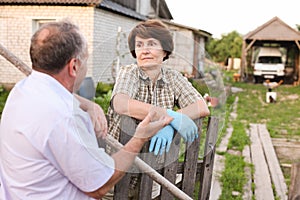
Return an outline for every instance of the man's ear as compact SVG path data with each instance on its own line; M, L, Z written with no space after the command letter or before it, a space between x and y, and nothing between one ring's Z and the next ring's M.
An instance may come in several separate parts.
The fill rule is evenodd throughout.
M78 60L74 58L72 58L67 65L68 65L68 72L71 77L76 77L78 68L78 63L77 65Z
M167 52L165 51L163 51L164 53L163 59L167 56Z

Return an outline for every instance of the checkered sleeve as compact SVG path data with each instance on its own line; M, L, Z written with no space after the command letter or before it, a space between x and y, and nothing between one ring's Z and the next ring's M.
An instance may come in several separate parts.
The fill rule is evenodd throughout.
M138 89L138 70L136 65L127 65L129 66L125 66L121 67L118 73L118 75L116 79L116 83L115 83L112 95L112 97L117 94L120 93L126 94L130 96L130 97L134 97Z
M202 98L201 94L196 90L188 80L187 78L183 76L180 72L176 71L173 71L174 80L177 80L175 81L174 82L175 98L176 98L180 108L183 108L193 103Z
M138 79L137 66L135 65L128 65L130 66L125 66L121 67L118 73L112 94L112 99L116 94L121 93L126 94L133 98L136 93L138 89ZM108 134L112 135L115 139L119 139L120 129L121 117L118 113L114 112L112 105L108 108L108 117L109 121ZM107 151L111 153L111 150L108 146Z

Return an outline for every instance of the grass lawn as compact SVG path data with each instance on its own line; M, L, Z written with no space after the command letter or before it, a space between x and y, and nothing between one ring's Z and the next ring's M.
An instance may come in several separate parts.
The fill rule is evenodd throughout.
M237 83L233 86L243 88L244 91L236 94L239 98L238 109L238 119L247 123L265 123L272 137L295 138L300 138L300 105L299 107L300 99L299 100L300 93L300 86L285 85L281 85L277 88L273 90L277 93L277 99L276 103L266 103L266 94L267 90L266 87L261 84L255 84Z
M300 140L300 98L300 86L285 85L284 84L273 90L277 95L276 103L266 103L266 95L267 89L263 84L259 84L236 82L232 82L232 76L233 72L224 72L224 80L225 84L242 89L242 91L237 93L232 94L228 97L227 104L227 113L232 112L231 107L234 98L238 96L237 114L237 118L232 122L233 130L232 136L229 141L228 148L229 149L241 152L246 144L249 144L249 138L245 135L250 123L261 123L266 124L268 130L272 138L284 138L288 140L293 139ZM243 185L245 180L245 173L239 169L250 164L241 159L243 156L230 155L226 153L225 169L221 176L222 192L220 199L242 199L243 191L241 185ZM290 170L283 170L287 185L289 185L290 180ZM290 160L290 163L300 161ZM233 191L237 192L236 195L232 195Z
M300 139L300 97L300 86L284 85L286 84L281 85L277 88L272 90L277 93L277 99L276 103L266 103L266 96L267 88L262 84L258 84L238 82L233 82L231 78L233 73L234 72L224 72L224 79L225 85L229 85L232 87L237 87L242 89L243 91L231 95L234 96L238 96L239 98L237 114L238 114L238 118L236 120L241 122L248 126L250 122L251 123L265 123L272 137L281 138L293 138ZM232 100L227 102L231 104ZM230 110L226 111L230 113Z

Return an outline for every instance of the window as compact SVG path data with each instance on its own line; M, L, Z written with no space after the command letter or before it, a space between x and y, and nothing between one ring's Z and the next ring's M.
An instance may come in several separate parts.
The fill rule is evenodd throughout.
M33 19L32 24L32 33L34 33L44 24L49 22L58 21L55 19Z

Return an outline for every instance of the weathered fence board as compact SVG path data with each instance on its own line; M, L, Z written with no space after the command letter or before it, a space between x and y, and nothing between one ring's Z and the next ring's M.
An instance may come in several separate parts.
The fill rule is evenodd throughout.
M300 198L300 163L293 163L291 169L291 181L289 193L288 198L288 200L299 200Z
M176 133L169 152L165 154L157 156L153 155L153 153L148 153L148 146L149 144L144 147L141 153L140 158L146 162L147 164L160 173L169 181L174 184L176 184L176 177L181 175L181 179L177 185L181 190L192 198L195 191L195 184L198 180L200 184L198 199L208 199L210 192L213 167L215 151L215 146L218 130L218 120L214 117L209 117L208 126L205 136L207 137L202 137L201 130L202 132L202 119L195 120L196 123L199 129L199 136L192 144L182 143L180 135ZM137 196L133 199L142 199L144 200L151 199L153 180L148 177L148 175L143 173L140 176L136 185ZM126 199L132 180L131 176L135 176L138 174L127 173L123 180L116 185L115 190L115 199ZM137 122L134 124L134 120L129 117L124 116L122 120L120 140L121 143L126 142L131 137L129 133L133 133ZM174 194L170 193L166 188L162 187L157 199L167 200L174 199ZM199 160L198 158L201 139L205 139L204 160ZM184 162L179 162L178 160L181 147L182 150L184 144L185 151L183 155L184 157Z
M217 138L218 128L218 121L215 117L210 117L208 123L208 129L206 133L206 137L205 144L203 164L201 165L200 178L200 184L199 195L198 199L201 200L208 200L210 195L211 184L212 178L213 168L215 153L215 146Z
M166 155L165 163L166 165L164 169L162 170L163 172L164 177L168 179L170 182L175 183L176 179L177 170L178 164L178 160L176 158L175 160L173 159L178 157L179 153L180 146L180 142L181 136L177 133L176 133L172 144L170 150ZM163 199L172 199L173 195L163 188L161 192L161 194L160 198ZM191 195L187 194L188 195L190 196Z
M202 122L203 121L199 120L195 122L198 126L199 133L199 137L192 143L188 150L185 154L183 177L184 177L182 181L182 190L187 194L190 196L193 196L194 191L195 187L197 170L196 171L198 162L194 162L198 160L199 152L200 141L203 137L202 132L201 134L202 128Z

